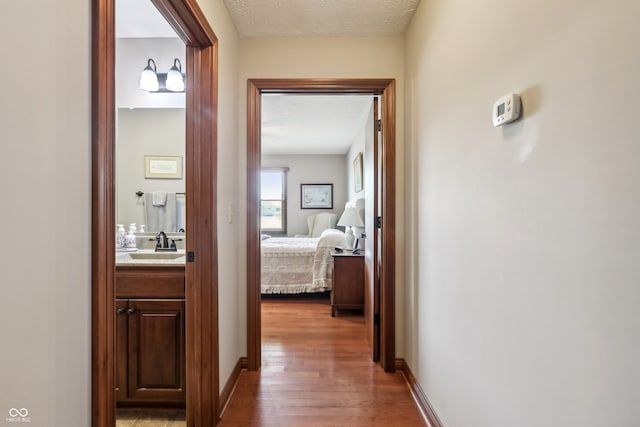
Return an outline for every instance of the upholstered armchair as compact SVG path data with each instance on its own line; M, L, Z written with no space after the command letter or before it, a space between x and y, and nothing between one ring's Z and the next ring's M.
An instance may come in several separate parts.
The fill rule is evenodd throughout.
M336 227L337 215L333 213L321 212L323 213L311 214L307 216L308 231L308 235L297 235L294 237L320 237L323 231L327 229L333 229Z

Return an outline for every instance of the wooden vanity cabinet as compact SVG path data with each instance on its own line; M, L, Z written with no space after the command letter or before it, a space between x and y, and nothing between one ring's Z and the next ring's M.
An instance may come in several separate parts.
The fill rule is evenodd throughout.
M184 288L184 267L116 267L116 399L119 404L129 405L140 404L147 406L154 404L175 404L181 407L185 402L185 311Z

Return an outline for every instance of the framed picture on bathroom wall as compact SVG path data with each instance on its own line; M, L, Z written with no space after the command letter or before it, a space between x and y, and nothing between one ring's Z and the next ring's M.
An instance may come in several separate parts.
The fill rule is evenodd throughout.
M145 162L145 179L180 179L183 177L182 158L181 156L144 156Z
M355 157L353 161L354 177L354 189L356 193L363 190L363 155L360 151Z

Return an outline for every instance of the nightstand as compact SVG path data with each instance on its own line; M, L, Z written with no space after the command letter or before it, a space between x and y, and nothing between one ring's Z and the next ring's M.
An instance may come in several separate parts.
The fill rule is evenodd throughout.
M331 316L335 317L338 309L364 309L364 254L353 255L351 252L335 253L332 254L334 264L333 273L333 281L331 295Z

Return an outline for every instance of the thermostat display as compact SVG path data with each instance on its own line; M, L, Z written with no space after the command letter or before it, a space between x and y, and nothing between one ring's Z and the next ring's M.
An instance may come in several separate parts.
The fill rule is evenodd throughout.
M517 120L520 116L521 110L521 101L519 95L512 93L502 97L494 103L493 110L493 122L494 128Z

